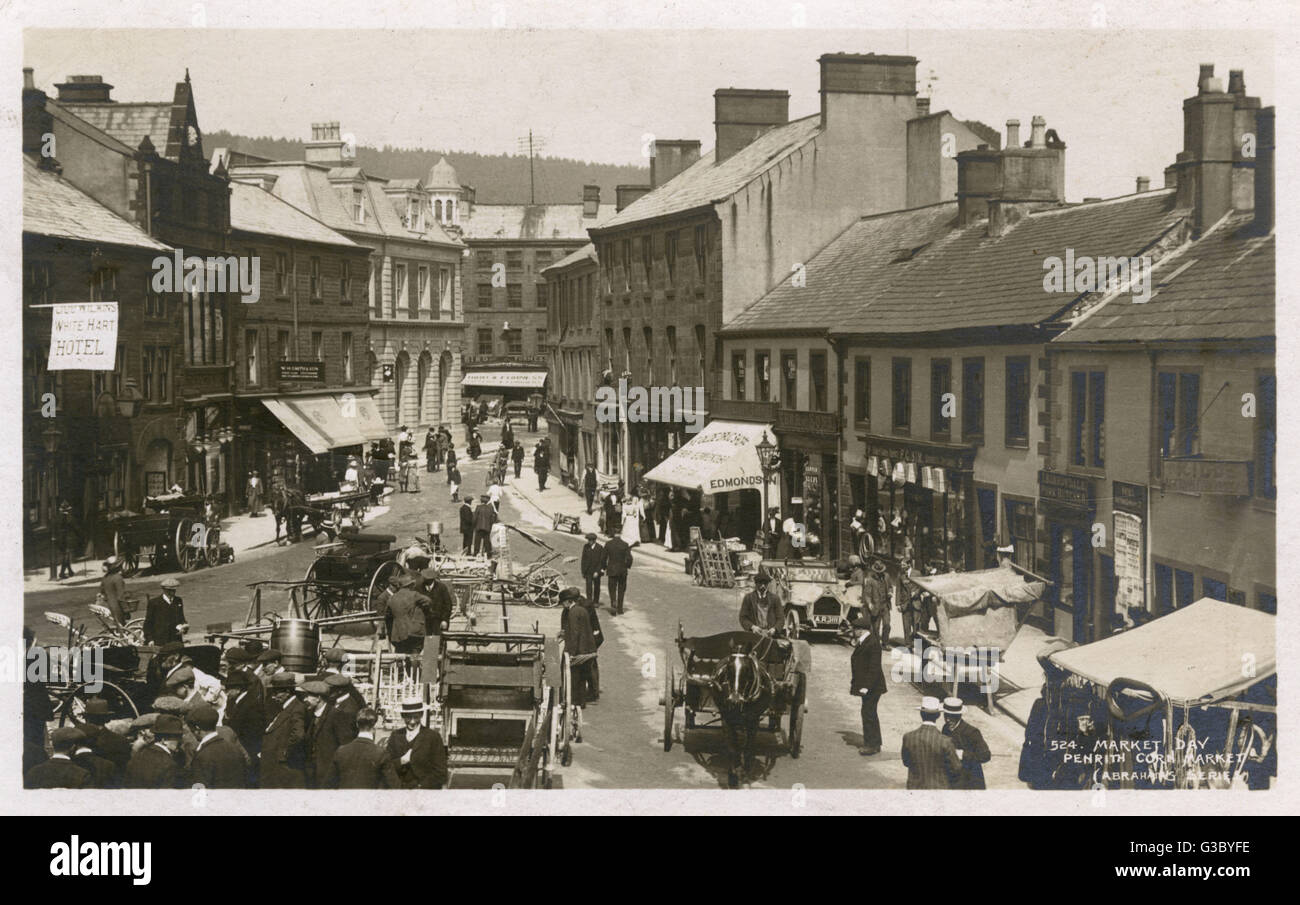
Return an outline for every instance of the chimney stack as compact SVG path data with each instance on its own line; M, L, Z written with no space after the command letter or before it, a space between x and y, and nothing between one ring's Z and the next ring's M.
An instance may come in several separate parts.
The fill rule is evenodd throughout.
M680 140L657 140L653 143L650 164L650 186L652 190L667 182L699 160L702 143L698 140Z
M1231 70L1229 82L1229 93L1233 98L1233 128L1232 209L1239 211L1253 211L1255 202L1254 182L1257 166L1256 158L1247 154L1247 136L1256 133L1257 116L1261 106L1260 98L1247 96L1243 70Z
M1275 142L1275 108L1271 106L1258 111L1256 129L1256 165L1253 183L1254 197L1255 228L1261 233L1268 233L1274 228Z
M1018 119L1010 119L1006 121L1006 141L1004 147L1009 148L1015 148L1019 147L1020 143L1019 133L1020 123Z
M1041 149L1046 147L1045 133L1046 127L1044 116L1034 115L1031 121L1031 138L1029 148Z
M1177 204L1192 209L1195 234L1199 235L1212 226L1230 210L1233 202L1234 132L1236 97L1222 91L1220 80L1213 77L1213 64L1201 64L1197 95L1184 100L1184 149L1177 155Z
M110 92L114 86L103 81L102 75L70 75L66 83L59 83L55 85L59 92L57 101L71 103L104 103L111 102Z
M343 154L344 142L340 136L340 125L337 121L312 124L312 140L305 145L305 161L329 167L338 167L343 165Z
M588 219L597 217L599 213L600 197L600 187L597 185L584 185L583 190L583 218Z
M1136 179L1136 193L1144 193L1149 191L1150 179L1144 176L1138 176Z
M720 164L745 147L763 133L788 122L789 92L780 90L742 89L727 88L715 90L715 164Z
M33 69L29 67L23 69L24 83L22 94L22 152L40 155L45 148L44 136L53 132L53 116L45 106L48 98L45 92L35 87ZM40 163L44 166L53 165L53 161L42 157Z
M916 102L916 112L918 117L924 117L929 115L931 111L931 99L928 97L917 97Z
M1018 147L1018 121L1008 120L1007 146L999 151L983 143L973 150L963 151L957 154L959 223L964 225L988 216L990 236L999 236L1011 227L1025 211L1036 205L1058 203L1064 201L1064 163L1065 145L1054 133L1050 145L1047 139L1046 121L1042 116L1033 116L1031 123L1032 133L1029 147Z
M616 186L616 212L620 212L641 197L651 191L651 185L629 185L623 184Z
M861 122L864 117L879 115L879 101L869 107L863 104L864 96L892 96L908 105L908 110L924 116L930 111L921 109L921 99L916 96L916 58L911 56L835 53L822 55L818 60L820 67L821 129L834 128L840 117L848 117L850 122ZM904 114L902 120L913 118Z

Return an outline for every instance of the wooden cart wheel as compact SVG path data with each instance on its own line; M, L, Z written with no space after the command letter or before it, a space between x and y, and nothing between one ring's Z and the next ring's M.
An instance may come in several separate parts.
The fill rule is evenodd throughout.
M97 692L89 690L90 683L84 683L73 689L58 707L59 727L72 722L80 723L84 721L85 700L92 697L100 697L108 702L111 714L116 718L124 718L128 716L133 719L139 716L139 710L125 690L113 682L103 680L101 689Z
M559 605L559 595L562 588L563 580L562 575L551 568L543 568L538 570L526 579L527 583L525 595L530 604L546 608L552 608Z
M121 573L124 578L131 578L138 571L138 557L135 552L134 546L124 538L120 530L114 531L113 545L114 553L121 563Z
M382 563L376 570L369 586L366 599L366 609L377 610L376 603L386 598L391 592L391 579L403 570L393 559Z
M800 636L801 626L800 618L797 610L789 609L786 615L786 631L788 640L798 640Z
M214 568L220 564L220 530L217 526L207 529L204 551L206 562L209 567Z
M331 540L342 531L343 525L343 513L341 508L336 507L331 509L328 521L328 525L332 532L330 535Z
M705 586L705 579L702 561L696 560L692 562L691 569L692 579L696 585Z
M193 547L187 544L179 548L177 555L178 563L182 571L187 573L193 571L197 566L199 558L199 552Z
M121 555L119 558L122 564L121 571L123 578L131 578L139 571L139 562L136 553L127 553Z
M172 538L172 553L177 563L183 570L188 572L193 568L193 564L187 567L184 560L185 552L189 548L189 541L193 528L193 521L188 517L183 517L177 521Z
M665 674L663 698L664 719L663 728L663 749L666 753L671 750L673 742L672 734L675 708L674 695L674 669L670 664Z
M318 561L314 561L309 566L303 578L303 582L313 582Z
M805 707L806 687L806 679L803 673L796 673L795 691L790 705L789 732L788 738L791 757L796 759L800 756Z

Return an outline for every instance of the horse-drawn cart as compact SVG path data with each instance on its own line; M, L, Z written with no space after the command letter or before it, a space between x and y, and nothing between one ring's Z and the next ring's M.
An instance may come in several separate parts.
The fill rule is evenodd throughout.
M305 574L300 602L304 618L316 619L356 612L379 609L377 604L392 590L390 581L403 571L397 560L400 550L393 548L394 535L373 533L345 533L338 535L338 540L317 546L315 550L317 557Z
M680 706L684 713L683 742L687 730L715 727L726 728L733 759L743 753L745 769L749 768L756 731L784 732L783 743L793 758L800 756L808 680L805 652L797 646L806 642L793 642L737 630L703 637L686 637L679 623L677 644L683 667L680 673L670 664L666 671L661 702L664 720L663 749L670 752L674 739L675 712ZM730 775L733 785L736 781L734 762Z
M201 563L214 567L222 562L220 532L219 526L206 521L203 514L204 506L202 497L177 495L171 497L145 498L146 513L118 519L114 534L114 553L122 560L122 576L129 578L139 570L141 557L149 557L149 565L155 569L166 563L174 564L184 571L190 572Z

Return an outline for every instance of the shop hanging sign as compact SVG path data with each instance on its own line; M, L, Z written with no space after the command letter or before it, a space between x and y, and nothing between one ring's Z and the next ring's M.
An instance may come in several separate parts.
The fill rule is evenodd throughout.
M52 306L52 324L47 369L51 371L62 370L114 370L118 327L118 304L113 302L56 304Z
M1130 513L1142 517L1146 515L1147 499L1147 486L1113 481L1113 508L1118 511Z
M325 366L323 361L303 361L281 360L276 363L277 380L281 382L323 382L325 378Z

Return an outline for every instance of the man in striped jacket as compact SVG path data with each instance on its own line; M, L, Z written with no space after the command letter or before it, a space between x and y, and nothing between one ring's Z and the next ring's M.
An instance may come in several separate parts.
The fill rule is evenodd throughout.
M961 776L962 766L952 740L943 735L937 724L942 711L941 703L936 697L927 696L922 699L920 707L921 725L904 735L902 743L902 763L909 768L907 789L948 789L956 786L955 780Z

